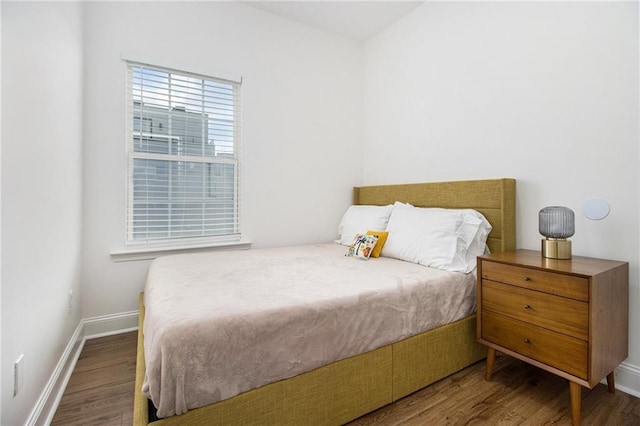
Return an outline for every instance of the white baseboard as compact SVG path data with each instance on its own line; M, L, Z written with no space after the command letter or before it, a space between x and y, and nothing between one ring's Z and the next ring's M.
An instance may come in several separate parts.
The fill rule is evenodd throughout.
M618 390L636 397L640 397L640 367L624 362L615 370L614 377L615 375L615 384L616 390Z
M81 321L76 328L59 361L29 417L26 423L27 426L40 425L49 425L58 406L84 344L83 331L83 325Z
M123 313L84 319L80 321L46 386L30 415L25 425L32 426L49 425L57 409L86 340L111 335L137 330L138 322L138 311L132 311Z
M138 310L111 315L108 315L86 319L84 320L84 336L86 339L90 339L137 330L138 326Z

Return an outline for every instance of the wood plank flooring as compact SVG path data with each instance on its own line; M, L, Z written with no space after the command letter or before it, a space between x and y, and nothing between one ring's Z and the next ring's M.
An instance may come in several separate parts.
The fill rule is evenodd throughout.
M484 381L485 361L480 362L411 395L352 422L350 426L375 425L527 425L571 425L571 413L568 381L520 361L506 356L501 356L496 358L492 382ZM640 425L640 399L618 391L614 394L609 393L605 385L600 384L592 390L582 389L582 426L607 426Z
M485 362L482 361L405 398L351 422L349 426L378 425L447 425L499 425L504 426L571 425L569 387L565 380L524 363L507 357L497 357L492 382L484 381ZM87 341L51 425L132 425L136 346L136 332ZM599 385L592 390L582 389L582 425L587 426L625 426L640 425L640 399L618 391L614 394L608 393L605 385Z
M89 340L85 344L51 424L63 426L86 425L122 425L131 426L133 421L133 406L137 341L137 331Z

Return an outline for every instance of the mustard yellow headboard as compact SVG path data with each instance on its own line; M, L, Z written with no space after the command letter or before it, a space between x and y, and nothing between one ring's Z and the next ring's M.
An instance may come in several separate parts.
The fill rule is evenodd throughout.
M397 201L409 203L417 207L470 208L481 212L491 224L493 228L489 236L487 243L492 252L501 252L515 249L516 245L515 206L515 179L505 178L497 179L407 184L353 187L353 203L363 205L382 205L391 204Z

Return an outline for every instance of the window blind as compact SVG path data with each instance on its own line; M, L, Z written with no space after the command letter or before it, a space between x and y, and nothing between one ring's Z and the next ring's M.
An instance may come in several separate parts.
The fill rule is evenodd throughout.
M127 241L131 243L144 243L202 238L211 239L240 239L239 173L238 149L240 134L240 89L241 83L128 61L127 65L128 121L128 185L127 208Z

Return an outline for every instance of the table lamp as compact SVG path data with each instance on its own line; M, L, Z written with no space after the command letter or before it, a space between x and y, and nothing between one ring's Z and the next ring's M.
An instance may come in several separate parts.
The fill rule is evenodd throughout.
M539 233L545 237L542 241L542 256L546 258L557 259L571 259L571 241L566 239L574 235L575 229L575 216L573 211L567 207L557 206L549 206L539 210Z

